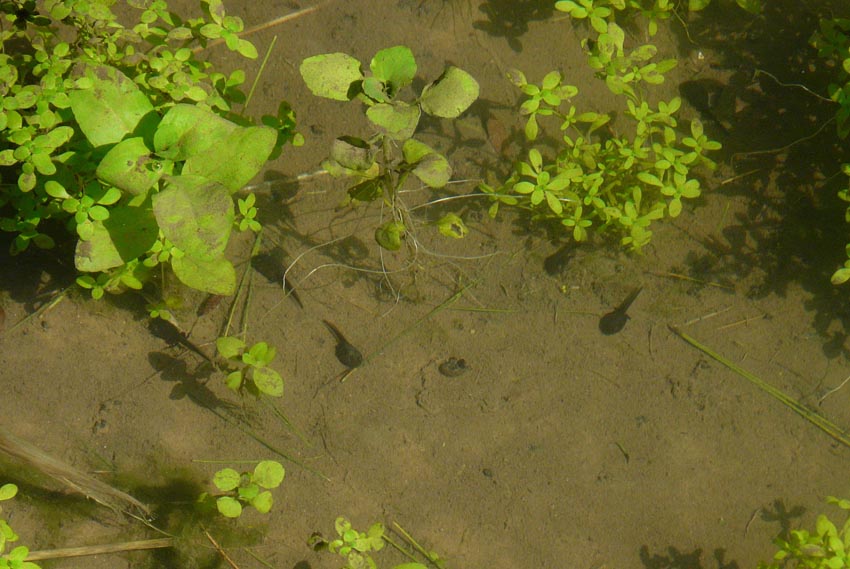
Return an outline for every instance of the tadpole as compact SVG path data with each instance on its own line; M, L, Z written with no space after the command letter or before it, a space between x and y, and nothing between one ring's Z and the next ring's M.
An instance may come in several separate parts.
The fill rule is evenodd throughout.
M624 301L613 310L600 318L599 325L599 330L605 335L611 335L620 332L624 327L629 318L627 311L642 290L642 287L638 287L629 294Z
M335 350L335 354L340 363L351 369L359 367L363 362L363 357L360 351L348 341L336 326L327 320L322 321L334 336L337 342Z

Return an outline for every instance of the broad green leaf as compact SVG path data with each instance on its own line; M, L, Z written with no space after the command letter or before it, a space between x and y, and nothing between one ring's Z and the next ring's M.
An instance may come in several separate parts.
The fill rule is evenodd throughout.
M191 288L218 295L232 295L236 288L236 273L232 264L223 256L217 258L207 259L196 258L187 255L180 257L172 256L171 263L172 269L179 280Z
M17 494L18 488L15 484L7 483L0 487L0 501L8 500L12 498Z
M242 507L238 500L229 496L218 497L216 501L216 506L219 512L226 517L231 518L238 518L242 512Z
M149 114L155 119L152 104L131 79L113 67L96 64L80 65L75 71L91 81L91 88L73 90L68 94L72 111L80 129L94 147L120 142L127 135L135 132L140 135L140 123Z
M374 101L379 102L387 102L390 100L386 92L386 86L377 77L366 77L362 83L362 90L365 95Z
M468 233L468 228L460 217L453 213L447 214L437 221L437 226L440 233L445 236L457 239L465 237Z
M691 11L700 11L706 7L710 4L711 0L688 0L688 9Z
M426 156L435 152L435 150L426 144L414 139L405 140L402 150L404 159L408 164L415 164ZM850 201L849 197L847 201Z
M463 70L450 65L439 78L424 88L420 98L420 103L425 113L444 118L455 118L465 111L479 96L479 85L473 77Z
M237 491L239 498L245 501L249 501L256 497L260 493L260 489L258 485L252 482L252 483L245 485L239 487Z
M223 336L216 339L216 347L219 354L226 359L231 359L240 357L246 346L245 342L239 338L231 336Z
M345 168L357 172L364 172L370 169L375 163L369 144L365 141L356 137L345 136L335 139L330 150L330 156L333 161Z
M75 265L78 270L84 272L98 272L121 266L128 262L145 254L153 245L157 238L159 230L149 201L137 207L129 206L117 206L109 209L109 218L102 221L90 222L91 232L87 239L78 241L75 254Z
M391 103L378 103L368 108L366 114L370 121L377 126L391 138L395 140L406 140L412 137L418 124L420 116L420 108L416 105L410 105L401 101L395 101Z
M152 158L149 150L142 137L133 137L122 141L115 145L103 158L97 168L96 173L101 180L133 195L143 194L159 180L165 170L160 163Z
M225 468L215 473L213 478L213 482L218 489L225 492L230 491L238 487L241 481L241 474L237 471L231 468Z
M273 497L270 491L263 491L257 495L257 496L250 500L250 504L260 513L265 514L269 512L273 504Z
M274 148L277 140L277 131L269 127L240 127L205 151L190 157L186 160L182 173L186 175L198 175L220 183L232 193L236 192L249 182L263 167ZM226 160L221 154L226 151Z
M153 139L155 152L161 157L176 161L181 161L214 147L220 150L226 148L221 142L240 127L210 111L194 105L178 104L168 110L158 126Z
M444 188L450 179L452 174L452 169L447 159L442 155L435 152L424 157L417 163L412 172L420 180L428 186L432 188Z
M276 354L276 350L265 342L258 342L251 347L248 353L243 355L243 362L259 367L269 364L274 358ZM251 359L245 359L247 355Z
M261 392L274 397L282 397L284 389L284 383L282 378L274 369L267 367L255 367L252 372L252 379L258 390Z
M220 184L198 176L181 175L170 179L166 188L153 196L153 210L160 228L167 239L188 256L209 259L217 258L223 255L230 233L235 216L233 202L226 188Z
M344 53L332 53L313 56L303 60L299 70L301 75L311 92L315 95L336 100L345 101L350 100L351 84L364 78L360 68L360 61Z
M376 229L375 234L375 239L381 247L390 251L396 251L400 249L401 245L401 241L404 236L406 229L403 223L395 221L389 221Z
M234 391L239 391L242 385L243 381L243 375L241 371L233 371L226 376L225 381L225 385L230 389Z
M30 160L40 174L49 176L56 172L56 167L53 163L48 152L39 152L31 154Z
M266 460L258 463L254 470L252 480L264 488L270 489L277 488L283 481L285 474L285 469L281 464L275 461Z
M374 76L384 83L390 86L389 93L390 97L394 97L400 89L412 82L417 70L417 66L412 52L407 46L396 46L379 51L373 58L370 64L370 68Z

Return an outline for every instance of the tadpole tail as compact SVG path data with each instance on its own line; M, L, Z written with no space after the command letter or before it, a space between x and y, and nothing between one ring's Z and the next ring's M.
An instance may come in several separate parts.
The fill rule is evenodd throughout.
M622 312L626 312L639 295L642 290L642 285L633 290L628 296L621 304L618 308L618 311Z

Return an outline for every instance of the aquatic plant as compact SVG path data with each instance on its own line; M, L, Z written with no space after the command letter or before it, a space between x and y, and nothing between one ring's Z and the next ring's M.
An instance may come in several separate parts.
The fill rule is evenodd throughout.
M515 71L509 77L528 97L519 109L526 117L525 136L532 141L538 136L537 117L553 117L560 121L560 128L564 133L556 155L547 159L539 148L529 149L527 159L518 161L512 174L498 188L482 183L481 190L491 196L490 216L495 217L502 205L515 206L531 212L533 219L542 222L554 221L570 231L575 242L586 241L591 230L611 230L621 234L620 243L630 249L637 251L649 242L652 234L650 223L666 216L675 218L682 212L682 200L696 198L701 192L700 183L692 174L692 169L698 166L713 168L714 164L704 153L721 148L719 143L708 139L699 120L691 120L689 134L681 135L676 129L678 123L675 116L682 102L678 97L652 107L629 87L618 92L627 99L624 115L632 123L626 130L634 134L609 133L602 138L594 133L610 121L610 116L602 113L579 111L570 99L579 93L578 87L563 84L559 72L550 72L539 85L529 83L521 72Z
M381 199L390 209L392 215L375 230L375 239L382 248L392 251L400 249L406 234L413 226L408 210L401 202L399 192L411 173L429 188L444 188L451 178L452 170L447 158L415 137L422 113L441 118L457 118L478 98L479 86L472 76L457 67L447 66L440 77L425 86L417 97L406 100L402 98L405 88L411 84L416 74L417 66L411 50L405 46L396 46L379 51L372 59L367 74L357 59L345 53L331 53L312 56L301 62L300 74L314 95L340 101L358 100L364 103L366 116L376 131L366 139L348 135L337 137L323 166L333 177L352 179L346 202L354 205ZM457 214L448 214L436 223L441 234L457 238L465 236L468 230Z
M341 516L335 520L335 530L338 537L330 540L326 539L318 532L312 534L307 543L316 551L325 550L343 557L346 562L342 569L377 569L377 565L371 554L382 550L387 543L403 553L411 562L395 565L392 569L426 569L426 565L419 562L417 558L422 558L436 568L441 569L445 567L445 562L436 552L426 550L405 530L396 524L395 529L405 540L410 549L403 547L388 536L384 524L379 522L373 524L364 532L356 530L348 519Z
M106 2L87 0L49 0L43 3L17 0L0 3L0 16L7 23L0 32L0 92L5 100L0 116L0 161L5 183L0 188L0 230L15 234L11 253L23 252L32 244L46 249L55 246L47 221L63 222L77 240L74 263L81 274L77 282L98 298L105 292L139 289L157 265L169 266L179 280L190 287L217 294L233 293L236 272L223 254L236 219L239 230L260 230L252 197L239 198L234 208L234 196L286 142L298 142L292 110L283 102L278 117L263 117L264 125L256 126L234 112L233 105L247 102L239 87L246 80L243 69L225 75L197 55L211 42L220 40L243 57L257 58L256 48L238 35L244 27L240 19L226 14L220 0L202 0L203 17L185 20L169 10L165 0L129 2L139 11L133 28L122 27ZM234 160L220 161L221 148L227 148Z
M850 514L839 528L825 514L820 514L817 518L813 532L803 529L790 530L788 540L779 538L774 542L779 548L770 563L759 562L758 569L778 569L786 567L794 567L812 569L840 569L850 566ZM827 497L827 503L832 504L845 511L850 511L850 500Z
M269 366L276 356L276 349L265 342L258 342L249 348L243 340L232 336L226 336L217 338L216 345L218 353L230 362L239 365L240 369L230 370L225 379L226 386L236 392L246 388L255 395L264 394L274 397L282 397L284 388L284 381L278 372Z
M250 506L254 508L260 513L266 514L271 510L274 500L270 490L278 487L283 481L285 474L285 468L278 462L269 460L259 461L252 471L240 472L231 468L225 468L216 472L213 478L213 483L222 494L213 496L204 492L199 499L200 504L207 504L211 501L215 501L215 506L219 513L228 518L237 518L241 516L244 510L244 506Z
M0 518L0 569L39 569L39 565L26 561L29 550L26 546L18 545L6 552L7 547L11 544L19 540L19 537L5 519ZM12 499L17 493L18 489L15 484L8 483L0 486L0 502ZM0 513L2 513L2 508L0 508Z

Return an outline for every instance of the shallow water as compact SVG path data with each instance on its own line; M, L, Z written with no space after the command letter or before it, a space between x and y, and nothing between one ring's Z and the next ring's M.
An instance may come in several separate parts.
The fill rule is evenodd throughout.
M218 378L206 381L202 360L149 334L138 302L123 297L95 303L74 295L0 339L0 372L6 381L0 408L7 428L82 469L146 475L150 500L180 472L202 485L218 466L191 461L275 458L274 454L226 421L246 420L257 434L329 479L290 463L270 516L247 516L239 524L266 527L265 538L251 550L277 567L338 567L337 559L313 552L304 544L314 530L330 536L336 516L345 514L362 530L374 521L397 522L455 567L748 567L773 555L772 539L786 528L812 524L827 495L846 495L849 451L670 332L671 323L795 397L811 404L847 376L845 290L829 285L829 274L842 260L845 229L831 177L841 159L831 128L786 149L785 145L814 133L834 109L764 75L752 80L755 68L822 90L825 76L804 67L813 15L795 3L775 3L762 20L718 10L656 36L659 52L681 59L658 95L670 99L682 83L703 80L731 91L732 109L706 108L685 88L684 119L718 110L714 132L724 143L720 170L703 185L710 189L673 222L660 224L644 256L628 255L606 247L581 247L556 271L544 271L544 261L561 246L509 214L494 222L474 197L460 203L472 233L461 242L432 236L423 225L416 257L385 255L383 269L372 236L379 211L338 209L345 186L325 177L310 178L294 188L259 190L266 253L286 263L304 308L289 299L280 284L256 277L249 314L250 335L276 346L287 389L280 407L308 442L299 441L263 404L235 399ZM580 103L604 112L620 104L588 70L578 44L586 32L551 13L544 2L353 1L328 3L314 13L252 37L262 54L276 33L278 42L260 83L253 113L273 112L281 98L291 101L308 143L269 165L268 179L317 171L334 136L368 133L359 109L312 97L297 75L299 61L318 52L345 51L365 61L383 47L406 43L414 50L421 77L430 81L448 61L471 72L481 84L481 101L455 123L427 122L425 139L450 157L458 180L477 180L505 170L521 150L517 94L503 74L515 66L536 80L555 67L581 89ZM114 541L145 530L107 515L104 524L79 515L47 528L34 495L11 503L16 529L34 549ZM68 272L44 273L39 262L2 257L7 328L30 312L36 289L59 286ZM368 357L343 384L333 380L344 372L322 320L328 318ZM604 337L597 321L638 285L644 287L622 332ZM56 568L144 567L153 562L147 553L61 561ZM820 402L819 409L839 424L850 425L849 390L839 390ZM191 338L201 346L217 337L227 302L197 321ZM290 8L278 2L251 3L241 14L250 27ZM488 138L487 121L495 116L509 135L498 151ZM469 372L446 378L437 367L450 357L465 359ZM230 550L241 567L259 566L246 552ZM423 191L404 196L412 208L429 198ZM251 243L235 243L232 254L245 259ZM471 282L457 301L430 313ZM388 550L381 566L403 561ZM458 193L472 192L474 181L451 188ZM213 52L226 66L236 63L222 51Z

